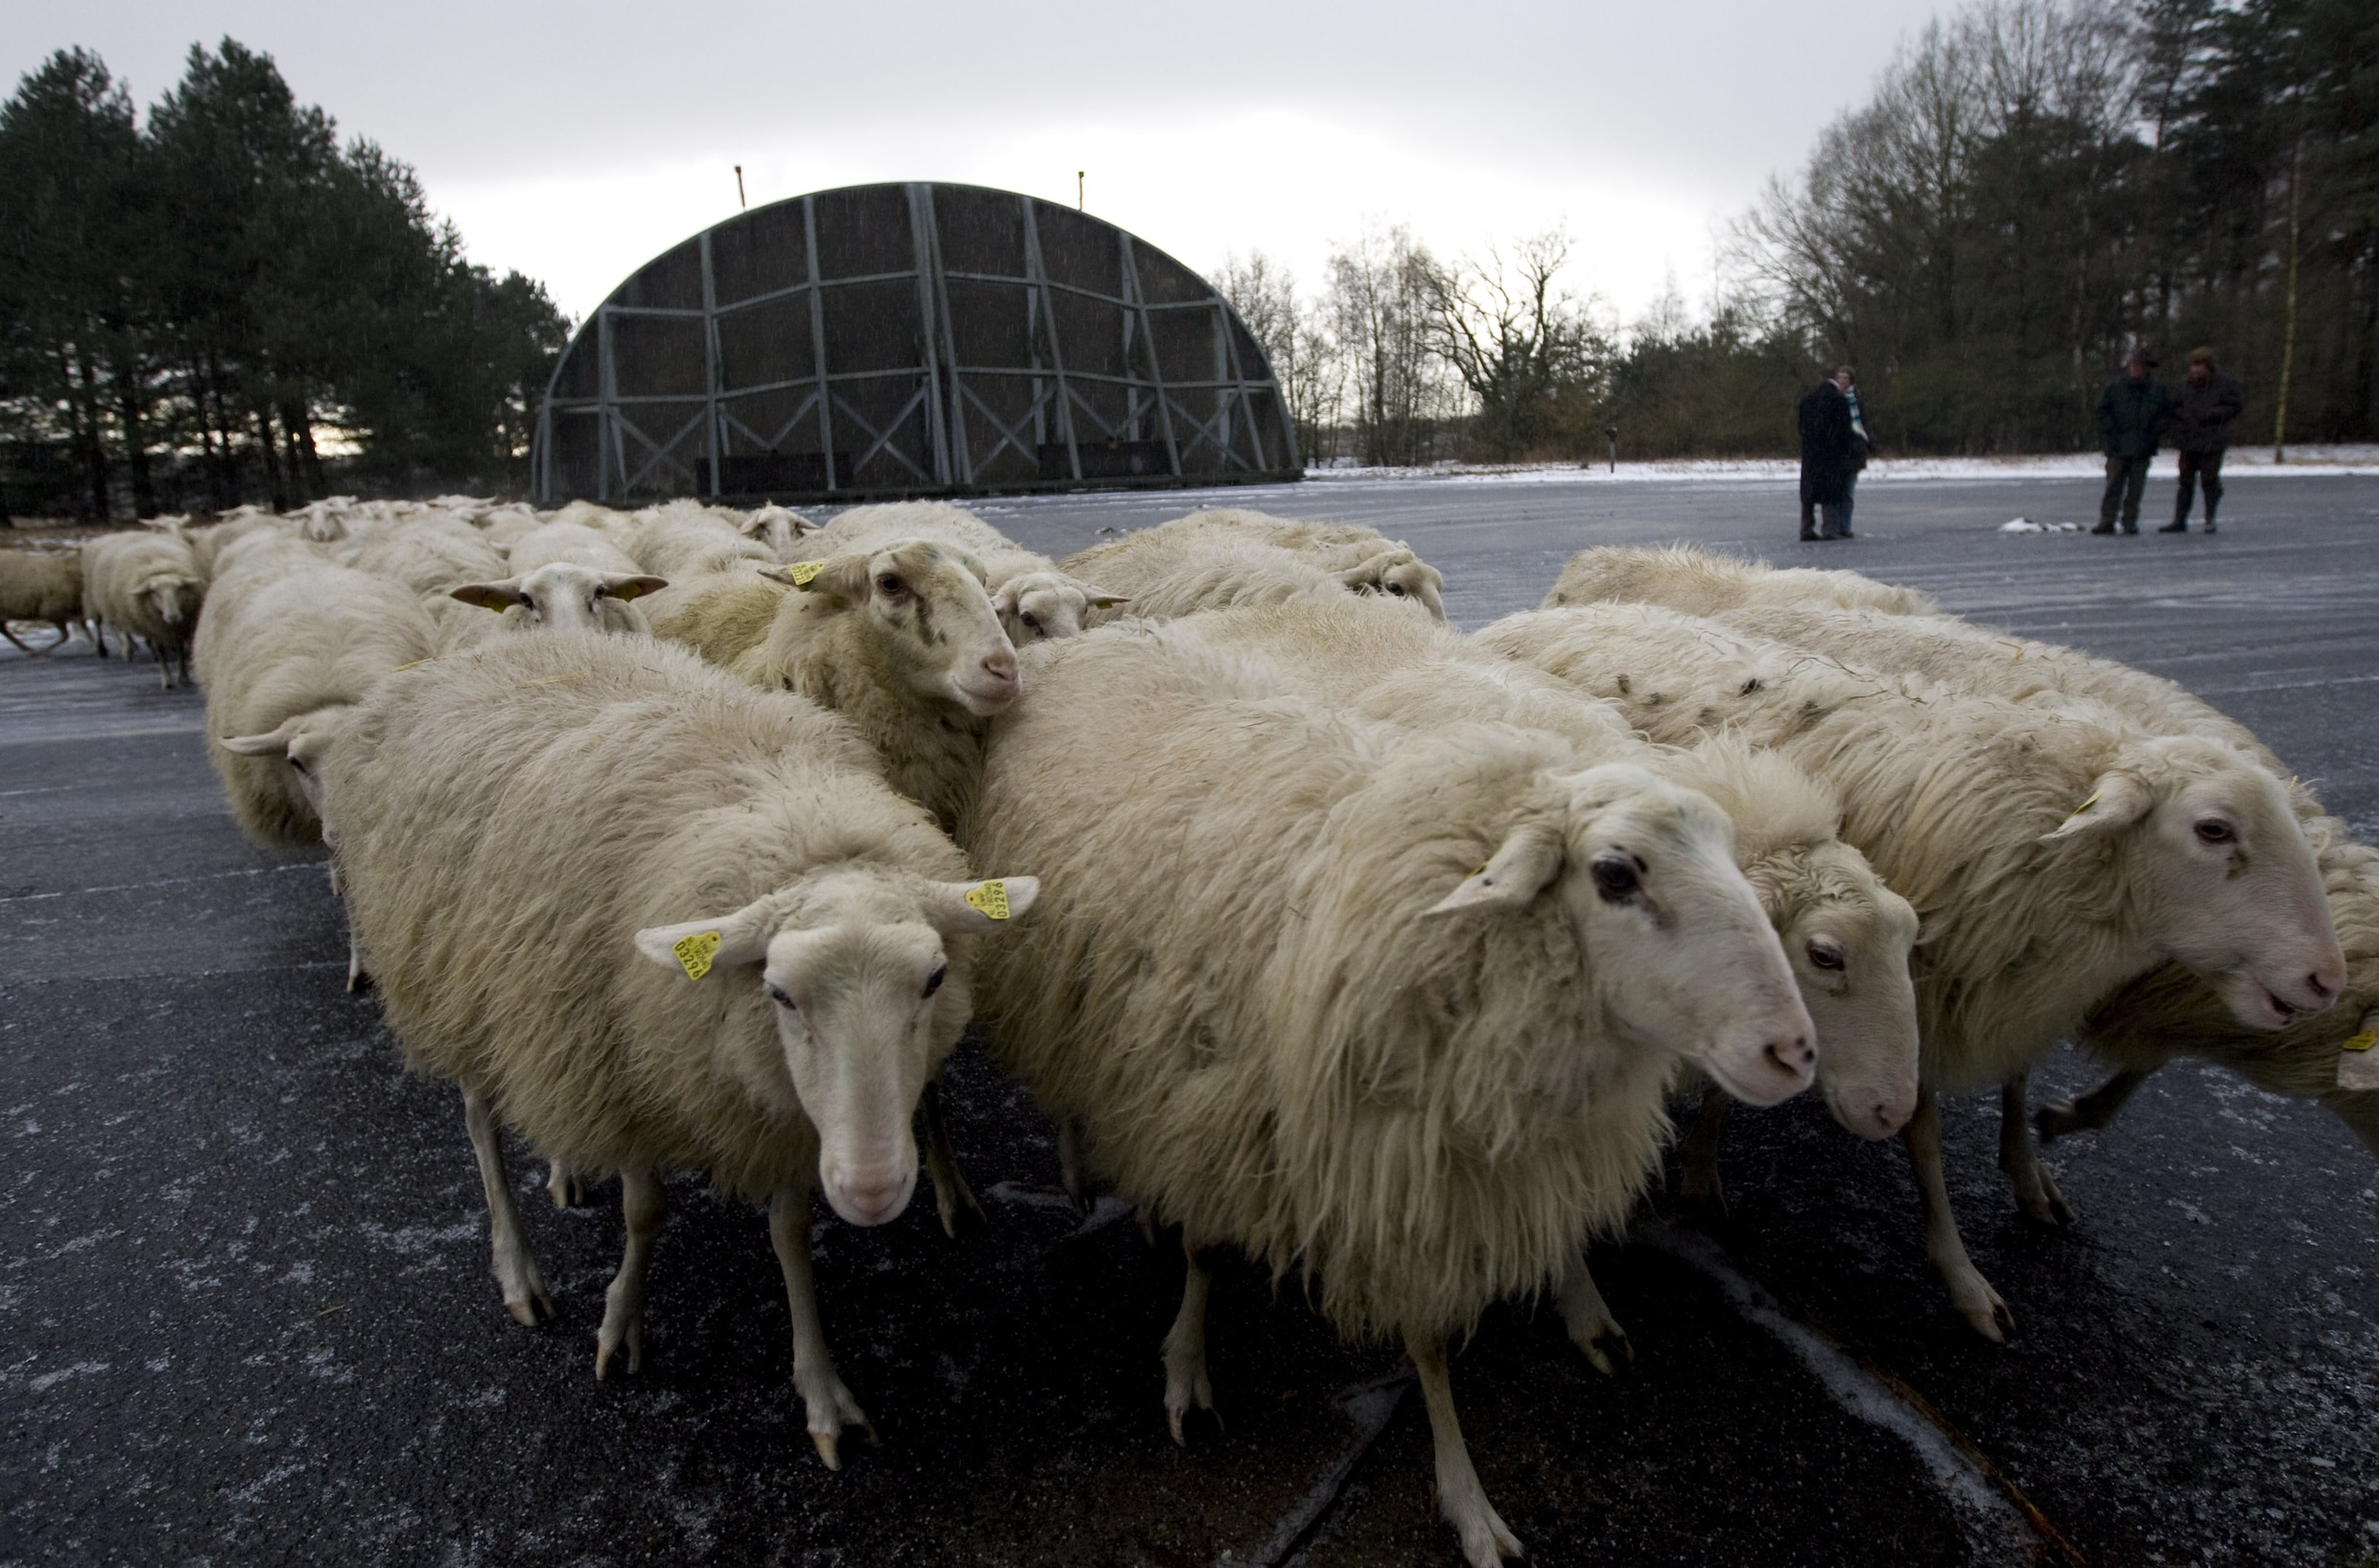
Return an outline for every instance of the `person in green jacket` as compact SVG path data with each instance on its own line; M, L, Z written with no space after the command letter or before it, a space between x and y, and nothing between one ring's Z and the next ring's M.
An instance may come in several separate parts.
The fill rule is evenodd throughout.
M2127 362L2125 375L2106 386L2097 403L2096 419L2107 461L2107 480L2101 503L2099 524L2090 531L2104 535L2116 531L2119 508L2121 531L2136 535L2145 480L2172 408L2170 392L2152 377L2157 360L2145 346L2133 348Z

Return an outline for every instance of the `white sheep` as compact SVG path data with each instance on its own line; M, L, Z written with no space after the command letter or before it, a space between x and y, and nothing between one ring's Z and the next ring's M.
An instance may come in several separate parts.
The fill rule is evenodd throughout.
M1938 603L1918 590L1881 583L1855 573L1799 568L1776 570L1684 543L1661 548L1602 547L1583 550L1570 559L1541 605L1546 609L1606 601L1657 603L1688 614L1708 616L1756 603L1801 604L1825 602L1905 615L1938 614Z
M71 640L73 623L85 620L82 569L81 550L42 551L0 550L0 635L23 651L46 653ZM10 620L49 622L59 633L56 642L36 651L7 629Z
M1284 518L1245 508L1205 508L1162 526L1186 531L1208 531L1223 537L1255 539L1298 552L1334 574L1354 591L1415 600L1440 621L1447 620L1442 596L1444 573L1421 559L1401 541L1389 539L1368 525Z
M1015 700L1019 688L1017 658L974 565L954 549L928 541L912 540L755 574L715 574L648 618L656 636L690 644L757 687L796 692L851 718L884 761L886 778L897 791L927 806L946 825L954 820L979 773L983 724Z
M523 504L511 503L483 512L474 522L491 544L506 551L515 543L543 525L544 520L532 509Z
M2210 978L2242 1024L2269 1030L2337 999L2345 971L2312 852L2277 780L2249 757L2220 740L2151 735L2102 705L2012 703L1861 672L1818 655L1650 606L1618 604L1530 613L1483 629L1478 639L1558 673L1594 667L1581 689L1613 696L1630 719L1659 739L1687 740L1722 721L1753 743L1776 747L1841 794L1844 835L1923 919L1925 958L1918 981L1924 1088L1904 1134L1924 1200L1927 1250L1967 1322L1996 1341L2014 1316L1966 1254L1942 1179L1939 1092L2015 1084L2001 1157L2025 1212L2050 1220L2068 1207L2032 1154L2020 1100L2021 1076L2083 1026L2102 997L2170 960Z
M345 564L399 584L417 596L444 592L463 584L502 577L509 571L507 553L464 521L440 513L351 531L333 556Z
M439 650L435 627L416 597L404 587L358 570L320 561L273 573L229 602L211 606L201 631L206 645L209 753L236 819L252 840L274 847L311 844L322 836L318 801L310 784L314 757L291 742L308 728L319 730L331 710L351 708L392 670L435 658Z
M178 528L110 533L88 541L82 550L85 603L91 614L122 634L148 642L164 688L175 687L177 668L185 680L190 674L189 643L205 596L206 575Z
M740 560L777 565L779 558L768 543L742 532L742 515L679 500L637 513L614 537L642 573L671 579L730 569Z
M524 574L545 565L559 561L574 563L599 572L627 575L642 575L645 570L613 535L583 523L558 520L544 524L513 544L507 552L508 568L513 574Z
M2274 1034L2242 1028L2220 995L2202 980L2173 965L2133 982L2102 1004L2077 1036L2077 1042L2118 1066L2113 1077L2083 1096L2039 1107L2034 1121L2043 1140L2108 1125L2127 1099L2149 1076L2179 1056L2225 1067L2268 1092L2317 1100L2343 1120L2374 1157L2379 1157L2379 1083L2371 1082L2373 1028L2379 1025L2379 849L2356 843L2343 822L2323 816L2309 824L2348 971L2340 1002L2324 1011L2298 1018Z
M633 600L670 586L661 576L601 573L567 561L556 561L525 573L496 581L466 584L452 588L447 597L463 604L498 612L500 625L509 629L548 628L648 635L651 627Z
M850 1224L882 1225L905 1210L918 1173L910 1124L923 1085L954 1046L969 1017L975 936L1024 915L1038 892L1032 878L978 880L922 811L884 788L868 750L847 724L807 703L754 691L683 651L600 634L562 631L497 640L389 679L355 735L329 755L325 787L348 904L374 964L389 1019L412 1065L459 1084L490 1212L492 1267L512 1316L531 1323L552 1305L514 1209L498 1131L500 1119L579 1172L621 1174L627 1246L606 1298L595 1369L641 1368L646 1269L664 1214L664 1174L700 1169L719 1194L765 1202L791 1311L794 1380L820 1458L836 1468L841 1429L869 1423L836 1370L819 1321L811 1273L809 1202L814 1186Z
M1256 650L1208 640L1202 617L1108 629L1029 649L1028 697L995 726L971 847L979 861L1041 854L1044 905L986 966L978 989L997 1054L1078 1137L1081 1158L1183 1234L1190 1279L1166 1350L1167 1417L1213 1402L1203 1358L1204 1251L1235 1245L1279 1275L1301 1273L1321 1311L1346 1335L1401 1339L1418 1368L1433 1431L1440 1505L1475 1565L1519 1550L1482 1491L1455 1417L1444 1350L1493 1300L1541 1289L1567 1268L1589 1232L1619 1226L1652 1170L1666 1126L1661 1094L1681 1056L1763 1104L1806 1086L1809 1024L1776 940L1732 858L1731 827L1710 802L1637 765L1644 747L1622 739L1612 756L1551 731L1487 722L1407 729L1354 715Z
M1093 610L1085 624L1101 624L1124 615L1143 619L1168 619L1204 611L1276 605L1298 599L1324 599L1356 595L1369 569L1366 565L1335 572L1299 551L1256 538L1170 524L1135 531L1070 556L1059 566L1075 576L1094 577L1128 601L1122 610ZM1425 609L1417 599L1391 600Z
M761 506L744 515L737 527L742 534L766 546L780 562L789 564L801 559L806 548L801 541L820 531L822 526L803 514L773 503Z
M976 515L946 502L912 502L856 506L837 516L807 548L825 555L867 550L907 538L926 538L956 549L977 560L1004 629L1015 646L1077 635L1101 612L1122 602L1122 596L1061 568L1046 556L1025 550Z

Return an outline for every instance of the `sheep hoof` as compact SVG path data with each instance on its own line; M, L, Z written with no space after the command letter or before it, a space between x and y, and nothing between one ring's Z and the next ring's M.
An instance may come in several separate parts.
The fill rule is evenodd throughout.
M583 1202L583 1191L577 1177L563 1161L555 1160L551 1167L546 1187L555 1207L565 1210L577 1206Z
M2087 1126L2074 1101L2067 1099L2042 1105L2035 1112L2034 1122L2038 1141L2045 1146L2065 1134L2083 1130Z
M625 1369L632 1374L641 1370L641 1323L632 1323L617 1331L607 1322L600 1333L596 1370L599 1381L606 1378L612 1357L624 1347L625 1351Z
M2003 1344L2007 1333L2014 1328L2013 1313L1998 1293L1977 1277L1981 1288L1981 1298L1970 1298L1958 1301L1959 1310L1975 1331L1993 1344Z
M556 1315L553 1301L532 1258L523 1248L517 1259L500 1259L494 1270L507 1313L522 1325L533 1327Z
M1497 1568L1506 1559L1525 1556L1522 1547L1482 1494L1475 1499L1475 1508L1462 1509L1463 1517L1456 1517L1454 1509L1449 1505L1446 1509L1449 1523L1453 1524L1460 1537L1464 1556L1471 1568Z
M813 1431L810 1435L819 1457L829 1470L838 1472L841 1467L838 1452L838 1433L821 1433Z
M872 1424L845 1388L830 1374L826 1384L814 1395L804 1393L810 1436L823 1463L831 1470L840 1471L839 1439L843 1428L859 1427L872 1446L880 1441Z
M1634 1359L1631 1342L1623 1329L1616 1322L1607 1321L1600 1328L1587 1333L1571 1332L1572 1342L1593 1367L1606 1376L1616 1376L1618 1363L1633 1364Z
M2076 1211L2063 1196L2046 1170L2037 1170L2037 1190L2021 1195L2020 1206L2030 1220L2046 1227L2060 1229L2072 1226L2078 1218Z

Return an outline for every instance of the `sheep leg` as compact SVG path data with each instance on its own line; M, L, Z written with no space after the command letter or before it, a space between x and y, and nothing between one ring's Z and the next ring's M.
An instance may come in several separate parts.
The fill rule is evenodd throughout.
M852 1424L862 1428L872 1443L876 1431L840 1379L828 1347L816 1305L810 1250L809 1195L804 1188L786 1188L776 1194L770 1204L770 1235L787 1289L793 1340L793 1383L805 1403L808 1430L820 1458L830 1470L840 1470L838 1447L841 1429Z
M2026 1112L2028 1074L2019 1072L2003 1081L2000 1136L2000 1165L2014 1186L2020 1209L2033 1221L2052 1228L2073 1225L2077 1215L2038 1159Z
M1452 1397L1444 1346L1406 1335L1406 1349L1416 1368L1425 1402L1433 1439L1437 1489L1441 1512L1457 1532L1470 1568L1496 1568L1507 1557L1522 1556L1522 1549L1487 1499L1462 1437Z
M541 1316L551 1319L555 1310L534 1259L526 1244L510 1190L501 1144L501 1132L486 1096L476 1086L462 1085L466 1121L483 1186L490 1218L491 1270L500 1287L506 1310L522 1324L535 1326Z
M6 621L0 621L0 638L4 638L22 652L31 655L35 651L17 637L13 632L9 629Z
M1917 1109L1902 1133L1920 1192L1927 1253L1947 1287L1955 1306L1976 1331L1995 1343L2003 1342L2005 1331L2014 1326L2013 1316L2005 1301L1973 1265L1959 1233L1946 1190L1943 1167L1943 1135L1938 1097L1929 1087L1920 1087Z
M1187 1268L1182 1303L1163 1345L1166 1381L1165 1404L1168 1427L1175 1443L1187 1447L1184 1418L1191 1405L1214 1416L1218 1428L1222 1422L1215 1413L1206 1363L1205 1317L1211 1287L1211 1273L1185 1236L1183 1247Z
M612 1357L624 1346L628 1372L641 1370L641 1339L648 1269L652 1247L662 1228L666 1211L666 1190L656 1171L624 1167L621 1173L622 1208L626 1235L622 1263L606 1293L605 1312L599 1333L596 1376L603 1379Z
M360 994L370 986L370 977L360 944L350 931L350 958L345 989L350 994Z
M2066 1134L2100 1130L2110 1124L2130 1097L2147 1080L2150 1072L2128 1069L2117 1071L2104 1083L2077 1098L2046 1104L2034 1112L2034 1124L2040 1142L2046 1144Z
M924 1163L934 1189L937 1214L947 1236L954 1239L958 1235L960 1206L973 1214L974 1222L988 1223L987 1216L957 1165L945 1116L939 1078L927 1083L921 1100Z
M161 690L172 690L174 686L173 670L167 654L161 644L153 641L151 644L152 652L159 672Z
M1071 1116L1057 1117L1056 1138L1062 1186L1078 1212L1086 1216L1091 1212L1095 1201L1083 1172L1081 1158L1081 1135Z
M1681 1192L1688 1202L1708 1208L1723 1219L1728 1211L1720 1175L1718 1157L1731 1101L1714 1083L1706 1088L1693 1125L1681 1149Z
M546 1187L553 1202L557 1208L567 1209L576 1206L583 1201L583 1185L566 1158L557 1156L551 1160Z
M1586 1253L1580 1252L1556 1289L1556 1299L1569 1338L1593 1366L1605 1375L1615 1375L1615 1361L1633 1362L1632 1345L1602 1296L1590 1271Z

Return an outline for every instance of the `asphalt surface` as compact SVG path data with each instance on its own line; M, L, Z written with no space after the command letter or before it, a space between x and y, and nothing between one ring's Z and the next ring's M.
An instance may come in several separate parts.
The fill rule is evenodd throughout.
M592 1337L622 1234L611 1189L558 1213L517 1149L512 1175L561 1320L543 1331L513 1325L487 1276L483 1205L454 1092L406 1075L371 1002L343 995L344 936L319 865L255 850L235 831L205 761L200 699L79 644L37 662L0 648L0 1563L1449 1563L1459 1560L1433 1509L1426 1424L1391 1351L1339 1346L1297 1297L1240 1265L1218 1279L1210 1333L1221 1416L1181 1452L1166 1436L1158 1351L1181 1268L1111 1202L1084 1223L1061 1202L1048 1125L971 1049L954 1076L954 1135L993 1223L948 1242L925 1203L882 1229L818 1229L818 1294L842 1373L883 1434L831 1475L813 1457L791 1392L787 1311L761 1216L679 1181L655 1262L643 1373L595 1382ZM1733 1215L1706 1232L1658 1211L1595 1264L1637 1357L1615 1380L1585 1365L1548 1309L1497 1308L1453 1364L1457 1400L1488 1492L1537 1560L1549 1563L2359 1563L2379 1550L2379 1190L2368 1156L2323 1112L2194 1067L2154 1080L2111 1130L2049 1151L2081 1226L2045 1235L2020 1219L1994 1166L1995 1096L1948 1107L1950 1181L1969 1247L2019 1318L2007 1346L1984 1345L1956 1319L1923 1259L1904 1158L1839 1133L1814 1105L1738 1114L1724 1160ZM2240 476L2220 537L2001 536L2001 521L2087 517L2096 487L2063 480L1867 485L1852 543L1797 545L1787 486L1741 482L1330 480L1213 500L1373 522L1446 570L1451 616L1469 625L1535 602L1567 553L1588 544L1694 538L1786 563L1841 564L1931 591L1959 612L2167 672L2254 728L2367 838L2379 837L2379 479ZM1189 508L1178 494L996 502L984 509L1028 545L1057 552ZM2037 1094L2090 1082L2088 1064L2061 1059Z

